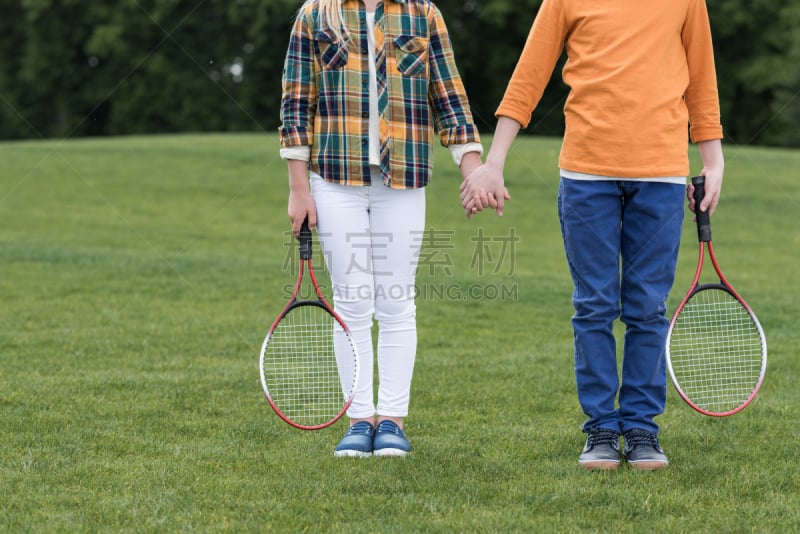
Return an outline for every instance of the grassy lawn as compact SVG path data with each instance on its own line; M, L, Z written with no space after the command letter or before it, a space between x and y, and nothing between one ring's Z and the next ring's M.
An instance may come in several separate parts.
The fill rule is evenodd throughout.
M0 144L0 531L9 532L710 532L788 532L800 530L800 471L795 464L800 425L797 249L800 245L800 152L728 146L724 195L713 222L716 254L726 275L759 315L769 342L769 364L764 386L753 404L735 417L717 419L701 416L683 403L670 385L667 412L658 419L671 466L662 472L585 473L576 462L584 440L572 369L571 289L556 216L558 139L518 139L505 170L511 197L503 218L487 213L466 221L458 201L459 176L444 148L437 152L437 174L428 191L428 234L419 279L419 349L407 432L415 450L408 459L335 460L331 453L346 423L318 432L300 432L279 421L262 396L258 375L258 351L269 324L282 307L295 276L286 212L287 178L275 135L188 135ZM692 278L697 248L695 226L687 215L673 308Z

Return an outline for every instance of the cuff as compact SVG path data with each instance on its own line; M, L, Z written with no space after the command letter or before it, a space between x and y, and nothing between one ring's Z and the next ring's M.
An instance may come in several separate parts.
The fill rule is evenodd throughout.
M308 146L294 146L296 147L280 148L280 157L284 160L291 160L310 161L310 156L311 148Z
M469 142L471 143L459 144L453 144L448 147L452 157L457 166L460 167L464 154L471 152L478 152L481 156L483 153L483 149L481 143Z
M723 139L723 132L721 124L701 124L699 125L690 125L690 139L695 143L712 140Z

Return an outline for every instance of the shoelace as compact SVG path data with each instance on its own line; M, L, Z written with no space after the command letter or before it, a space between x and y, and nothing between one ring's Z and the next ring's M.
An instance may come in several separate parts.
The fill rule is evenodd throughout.
M618 433L608 429L600 428L589 432L587 441L589 446L593 446L601 444L617 444L619 437Z
M660 446L656 434L643 430L635 429L627 432L624 437L626 443L629 448L640 445Z
M382 421L378 426L377 431L384 433L389 432L398 435L402 432L398 425L390 421Z
M359 435L357 434L370 435L373 431L373 427L369 423L365 422L361 422L351 426L348 430L347 435Z

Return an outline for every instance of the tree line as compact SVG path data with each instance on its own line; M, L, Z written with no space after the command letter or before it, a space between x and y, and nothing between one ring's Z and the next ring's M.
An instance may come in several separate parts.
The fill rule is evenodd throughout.
M99 3L76 0L0 0L0 139L39 138L210 131L275 131L279 122L280 80L290 26L302 0L107 0ZM729 143L800 147L800 46L800 2L780 0L709 0L724 129ZM494 112L517 60L541 0L437 0L448 24L456 55L478 126L487 133L495 124ZM539 135L562 135L563 129L562 109L567 90L556 70L528 132Z

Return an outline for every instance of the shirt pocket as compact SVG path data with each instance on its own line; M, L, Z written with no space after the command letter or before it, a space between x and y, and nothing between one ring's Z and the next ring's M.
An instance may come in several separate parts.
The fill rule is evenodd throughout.
M337 69L342 67L348 62L348 49L343 43L337 42L335 37L331 32L324 30L319 30L314 35L318 56L322 67L328 69Z
M419 76L423 75L427 72L428 50L428 41L423 38L411 35L400 35L394 39L394 48L397 65L398 70L404 75L411 76Z

